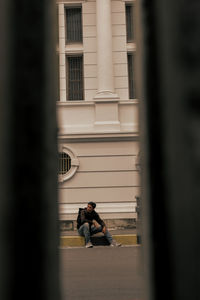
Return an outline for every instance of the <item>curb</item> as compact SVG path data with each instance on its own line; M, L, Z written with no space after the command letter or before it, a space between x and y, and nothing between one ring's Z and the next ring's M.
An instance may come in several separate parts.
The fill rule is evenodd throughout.
M85 246L85 242L84 237L78 236L61 236L60 239L60 247L83 247ZM117 235L112 235L115 240L123 245L137 245L138 243L137 235L135 234L115 234Z

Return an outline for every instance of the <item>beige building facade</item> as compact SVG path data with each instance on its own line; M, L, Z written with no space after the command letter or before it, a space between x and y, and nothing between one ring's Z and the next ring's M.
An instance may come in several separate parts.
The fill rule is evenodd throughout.
M136 161L139 150L138 109L138 101L136 97L134 76L135 72L134 64L136 49L134 33L134 1L114 0L67 0L57 1L58 15L58 45L57 50L59 61L59 96L57 103L57 114L59 130L58 136L59 152L59 212L60 220L72 221L76 219L78 208L86 205L89 200L97 203L97 210L105 220L130 220L136 218L136 197L139 193L140 185L139 174L136 168Z

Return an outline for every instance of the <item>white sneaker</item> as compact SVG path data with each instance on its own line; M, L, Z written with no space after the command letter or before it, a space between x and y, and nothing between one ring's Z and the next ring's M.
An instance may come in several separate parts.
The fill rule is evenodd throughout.
M84 246L87 248L92 248L93 246L91 242L89 242Z
M112 247L117 247L121 246L121 243L119 243L114 240L113 240L110 245Z

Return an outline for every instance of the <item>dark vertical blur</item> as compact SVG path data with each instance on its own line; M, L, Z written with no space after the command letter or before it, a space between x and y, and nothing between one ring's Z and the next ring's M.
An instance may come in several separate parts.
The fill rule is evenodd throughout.
M57 250L58 242L57 219L57 153L56 104L56 60L55 47L56 39L55 34L56 30L55 19L56 9L54 1L37 0L33 1L21 0L17 1L9 0L2 0L0 6L0 35L1 39L0 56L0 179L0 245L0 299L4 300L13 299L50 299L54 300L59 298L58 257Z
M140 67L142 66L142 73L139 80L141 108L141 125L142 159L143 168L142 175L143 186L142 195L143 209L144 261L148 282L148 290L146 299L167 300L199 299L200 277L200 145L200 2L195 0L188 1L184 0L171 1L167 0L142 0L137 2L140 13L138 31L139 47L138 47Z

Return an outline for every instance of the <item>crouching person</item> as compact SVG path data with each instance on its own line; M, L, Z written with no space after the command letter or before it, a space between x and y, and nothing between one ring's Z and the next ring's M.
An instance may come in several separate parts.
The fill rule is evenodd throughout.
M86 208L79 209L79 213L77 219L77 227L79 235L84 236L85 238L85 242L86 248L92 248L93 246L91 242L91 236L99 232L102 232L110 244L110 246L121 246L121 244L117 243L112 237L108 230L107 230L106 226L104 222L100 217L98 213L95 210L96 204L93 202L89 202Z

